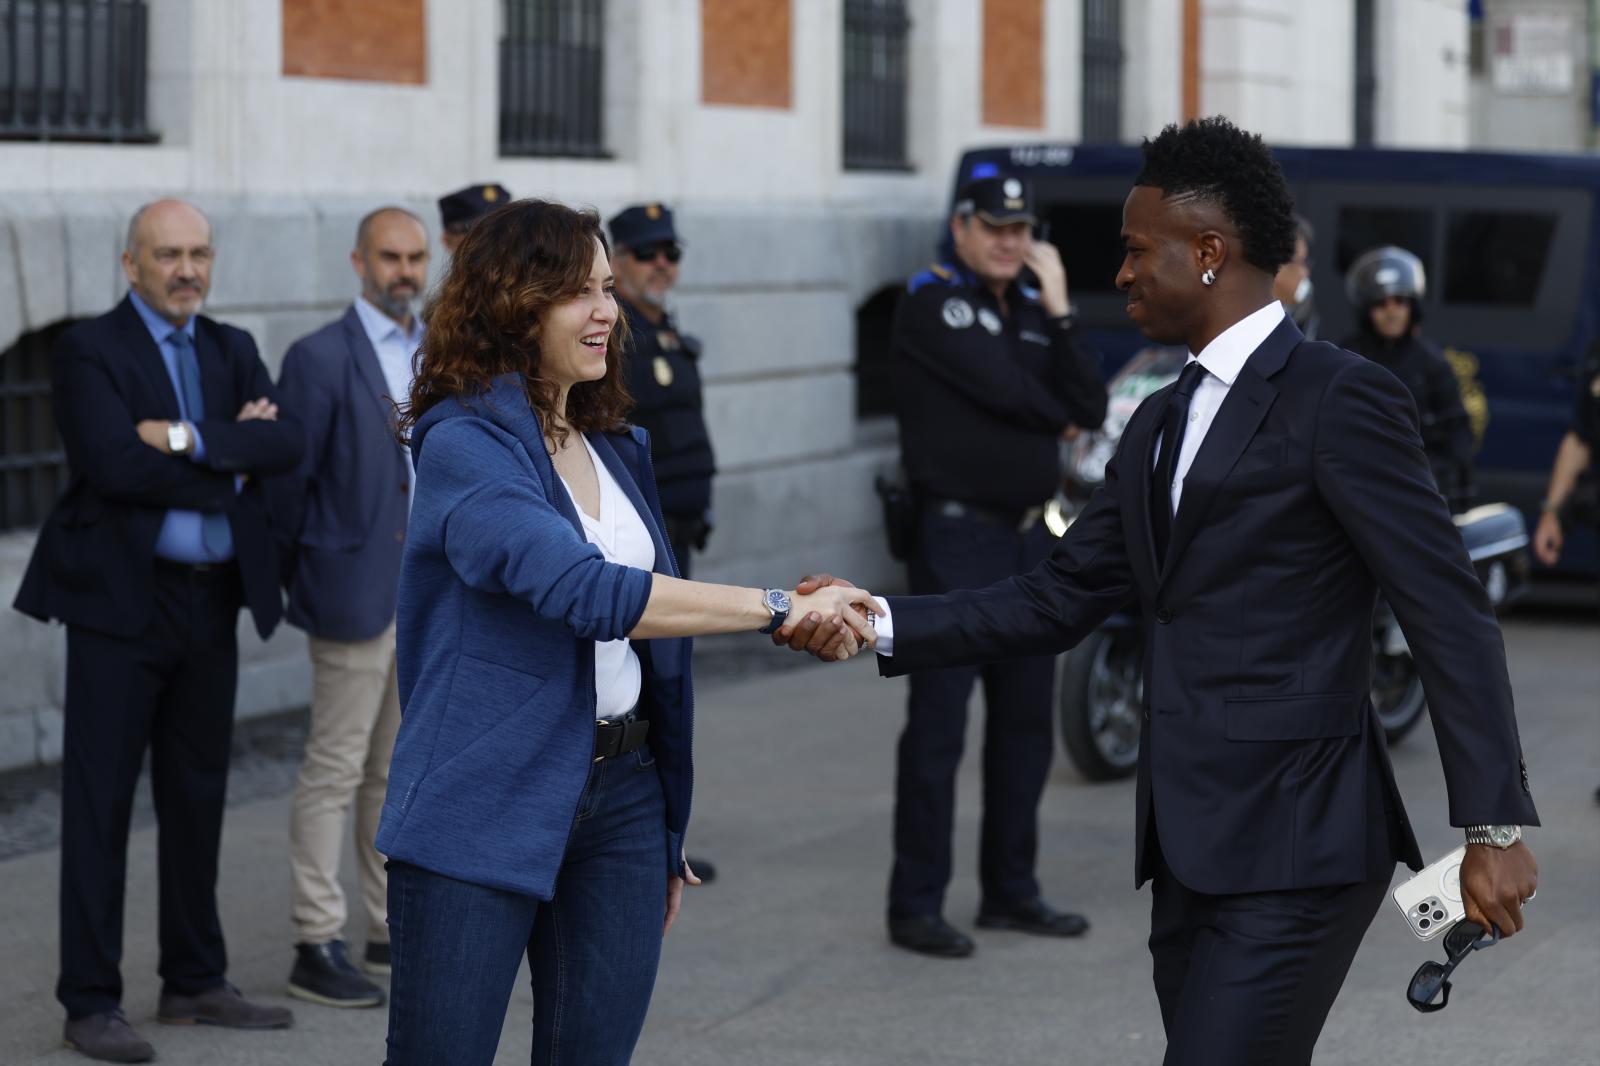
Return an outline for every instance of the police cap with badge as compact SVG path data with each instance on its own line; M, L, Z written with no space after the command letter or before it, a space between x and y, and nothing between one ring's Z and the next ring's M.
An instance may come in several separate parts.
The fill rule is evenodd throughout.
M958 191L953 213L959 216L976 216L992 225L1003 226L1021 222L1033 225L1036 221L1030 191L1021 179L1011 176L993 175L970 180Z
M676 232L671 209L658 202L629 206L612 218L608 225L613 245L627 248L645 261L654 258L658 250L665 252L669 261L676 264L681 254L679 247L682 242Z
M495 183L471 185L440 198L438 202L442 224L448 230L463 232L473 221L512 200L511 194L501 185Z

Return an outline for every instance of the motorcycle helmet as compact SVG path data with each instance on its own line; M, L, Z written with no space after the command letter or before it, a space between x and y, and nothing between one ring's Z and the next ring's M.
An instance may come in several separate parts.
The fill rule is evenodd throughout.
M1352 306L1364 310L1391 296L1399 296L1410 300L1415 311L1426 293L1425 267L1416 255L1398 246L1386 245L1366 251L1352 263L1345 276L1346 295Z

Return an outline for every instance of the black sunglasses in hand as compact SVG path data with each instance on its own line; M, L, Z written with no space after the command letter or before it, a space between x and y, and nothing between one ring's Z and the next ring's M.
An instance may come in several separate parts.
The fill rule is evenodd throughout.
M1420 1012L1429 1013L1441 1010L1447 1006L1452 985L1449 978L1459 964L1472 952L1494 946L1500 939L1499 930L1492 928L1486 936L1483 928L1475 923L1461 920L1445 934L1444 944L1447 961L1443 963L1432 961L1424 962L1413 975L1407 990L1407 1001Z
M629 249L630 253L639 262L653 262L658 256L664 255L669 264L675 264L680 261L682 254L682 248L675 242L660 242L658 243Z

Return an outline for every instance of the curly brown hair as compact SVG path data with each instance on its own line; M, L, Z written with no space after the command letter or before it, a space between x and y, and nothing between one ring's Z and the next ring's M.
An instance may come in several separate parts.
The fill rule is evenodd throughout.
M605 377L571 386L566 402L566 427L560 426L559 386L542 378L538 333L548 309L577 297L590 275L598 241L604 255L610 252L597 212L529 198L511 202L482 217L468 231L454 253L450 267L425 307L426 338L414 359L414 378L408 403L399 410L399 433L405 439L428 410L448 398L484 395L494 379L510 372L522 375L528 400L546 433L559 444L565 442L567 426L582 432L621 428L632 404L619 366L627 335L626 317L620 314L607 342Z

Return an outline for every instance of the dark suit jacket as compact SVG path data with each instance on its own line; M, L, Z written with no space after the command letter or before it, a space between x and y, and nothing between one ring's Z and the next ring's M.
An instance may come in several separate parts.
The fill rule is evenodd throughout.
M156 541L167 509L223 511L229 519L246 602L264 639L282 615L277 563L261 489L261 477L291 469L301 456L301 431L291 412L281 409L276 421L234 422L234 415L249 400L278 397L250 335L202 316L196 318L196 351L208 417L196 425L207 449L203 462L161 453L139 440L135 424L145 419L179 420L180 407L158 347L127 298L108 313L69 328L58 340L52 367L53 411L72 475L66 491L44 524L14 605L22 612L119 636L136 636L150 621ZM235 492L235 474L250 475L241 491Z
M289 597L287 620L315 637L345 641L370 639L382 632L395 617L399 570L408 518L411 475L396 435L394 409L383 372L354 305L342 317L294 343L286 354L279 380L279 390L305 427L305 456L291 475L273 479L267 484Z
M1136 882L1150 877L1149 834L1154 828L1169 866L1184 886L1205 893L1255 892L1351 883L1381 876L1397 857L1420 869L1421 855L1405 818L1370 696L1372 614L1380 587L1398 615L1421 672L1445 771L1452 824L1538 824L1521 757L1501 634L1429 470L1409 393L1387 370L1330 344L1306 341L1287 320L1253 353L1222 404L1187 475L1165 565L1157 569L1148 500L1154 443L1171 386L1153 395L1131 418L1099 491L1044 565L985 590L890 600L895 638L893 657L879 660L884 673L1062 651L1133 598L1144 609L1146 704L1138 770Z

